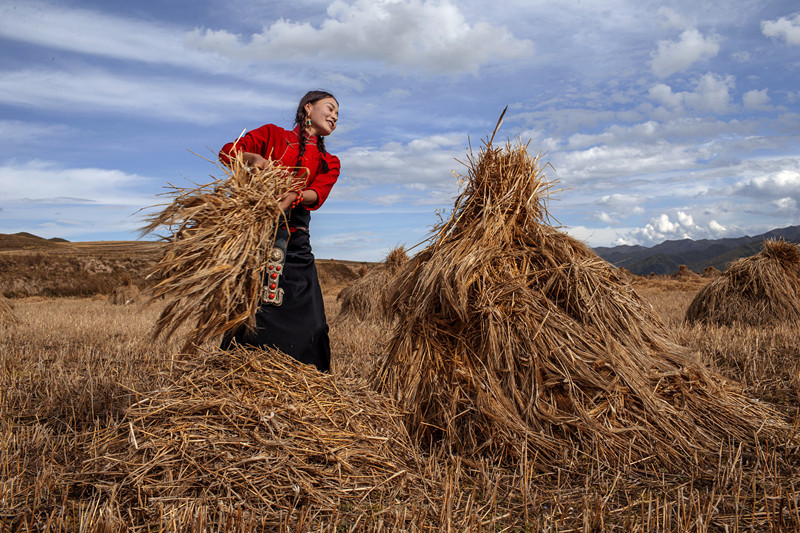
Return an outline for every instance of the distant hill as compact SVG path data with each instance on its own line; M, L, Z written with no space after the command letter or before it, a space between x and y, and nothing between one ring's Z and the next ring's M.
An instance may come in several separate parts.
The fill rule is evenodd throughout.
M158 258L162 256L167 243L160 241L106 241L70 242L63 239L45 239L29 233L20 232L12 235L0 234L0 295L11 298L33 296L72 297L86 297L98 294L109 294L122 284L133 284L141 290L154 281L147 278ZM317 271L323 290L337 290L358 278L362 269L372 265L365 262L329 259L316 259Z
M702 273L706 267L713 266L724 272L732 261L744 257L749 257L760 251L764 240L772 238L782 238L788 242L800 243L800 226L790 226L785 228L777 229L760 235L735 238L693 240L689 239L667 241L652 247L635 246L597 247L592 249L602 258L618 267L623 267L637 275L666 275L675 273L681 264L695 272Z
M17 249L30 249L49 248L57 245L54 243L68 243L67 239L57 238L46 239L26 232L19 232L14 234L0 234L0 250Z

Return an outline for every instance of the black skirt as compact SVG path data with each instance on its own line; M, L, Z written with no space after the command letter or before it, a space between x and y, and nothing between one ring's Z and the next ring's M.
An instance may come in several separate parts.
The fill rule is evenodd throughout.
M263 304L256 313L256 330L242 328L233 334L223 338L222 349L228 349L234 341L241 345L260 347L274 347L303 363L315 365L320 371L326 372L330 370L330 346L322 292L319 284L315 262L311 249L308 231L298 230L291 233L287 247L286 259L279 285L284 291L282 306Z

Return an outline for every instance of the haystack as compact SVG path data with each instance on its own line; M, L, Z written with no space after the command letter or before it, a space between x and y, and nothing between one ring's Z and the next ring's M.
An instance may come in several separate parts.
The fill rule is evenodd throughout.
M712 265L705 267L702 277L706 278L715 278L721 274L721 271Z
M686 281L699 279L701 276L695 272L691 270L685 265L681 264L683 265L679 265L678 271L674 273L671 277L674 279Z
M732 325L737 324L757 326L773 325L781 323L800 324L800 249L797 245L781 240L765 240L761 251L752 256L737 260L699 292L686 311L686 321L690 323L699 322L720 325Z
M403 246L392 249L383 261L367 271L358 279L354 281L342 290L336 298L341 304L340 312L337 317L383 322L390 319L392 314L391 304L386 297L387 293L386 288L393 286L395 277L409 259Z
M742 396L740 388L706 369L691 352L671 342L668 332L648 303L637 295L621 274L579 241L551 226L547 208L551 187L537 158L529 156L526 145L508 143L504 150L486 142L478 155L467 153L465 187L448 219L435 227L428 247L413 257L396 278L395 306L399 317L377 375L377 387L393 396L408 413L407 424L417 439L441 441L463 454L488 453L514 458L528 457L542 470L573 465L574 459L606 464L636 464L643 469L654 458L678 469L714 462L727 442L753 443L755 436L780 436L787 428L777 411Z
M14 312L13 308L13 304L4 296L0 293L0 325L10 325L19 323L19 320Z
M322 373L276 350L238 349L227 352L202 349L190 358L178 358L173 382L157 391L143 392L118 424L96 432L87 458L71 485L92 491L100 503L131 510L135 530L207 531L285 531L289 515L306 516L306 525L297 524L297 531L310 531L333 520L335 513L342 523L348 511L357 516L372 508L384 509L384 523L402 520L408 507L421 509L431 482L420 477L413 446L393 403L357 382ZM201 522L208 523L208 529L198 527Z
M107 298L107 303L114 305L129 305L137 302L140 298L140 292L138 288L129 281L125 281L114 288Z
M182 350L189 352L205 341L243 326L254 327L255 313L260 304L265 272L278 225L284 216L277 199L288 191L297 188L296 177L289 170L272 163L264 169L248 167L241 154L231 159L230 167L220 166L227 177L193 188L183 188L170 185L173 200L159 213L151 217L141 233L146 234L164 226L170 233L163 238L168 242L164 255L159 259L149 277L159 280L153 289L151 301L165 300L166 304L154 328L153 335L169 337L183 324L191 325Z

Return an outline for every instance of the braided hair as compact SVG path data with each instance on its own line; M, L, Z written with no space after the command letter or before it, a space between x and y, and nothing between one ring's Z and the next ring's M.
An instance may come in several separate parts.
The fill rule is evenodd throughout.
M300 101L297 109L294 123L300 126L300 143L298 158L296 166L299 171L301 164L301 159L304 154L307 140L306 125L307 115L305 109L306 104L310 103L314 103L325 98L331 98L336 99L333 95L325 91L308 91ZM319 152L325 156L326 153L323 136L317 134L317 147ZM324 158L321 158L321 168L323 173L328 172L329 168Z

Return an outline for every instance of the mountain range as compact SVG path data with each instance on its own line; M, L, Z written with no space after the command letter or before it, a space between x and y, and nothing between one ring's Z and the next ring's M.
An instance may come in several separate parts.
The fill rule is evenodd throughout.
M761 250L763 241L769 239L781 239L795 243L800 243L800 226L790 226L785 228L776 229L760 235L735 238L692 240L693 239L669 240L651 247L624 245L612 247L594 247L594 252L613 265L624 268L637 275L663 275L674 274L682 264L694 272L703 273L706 268L712 266L724 272L731 262L739 258L752 256Z

